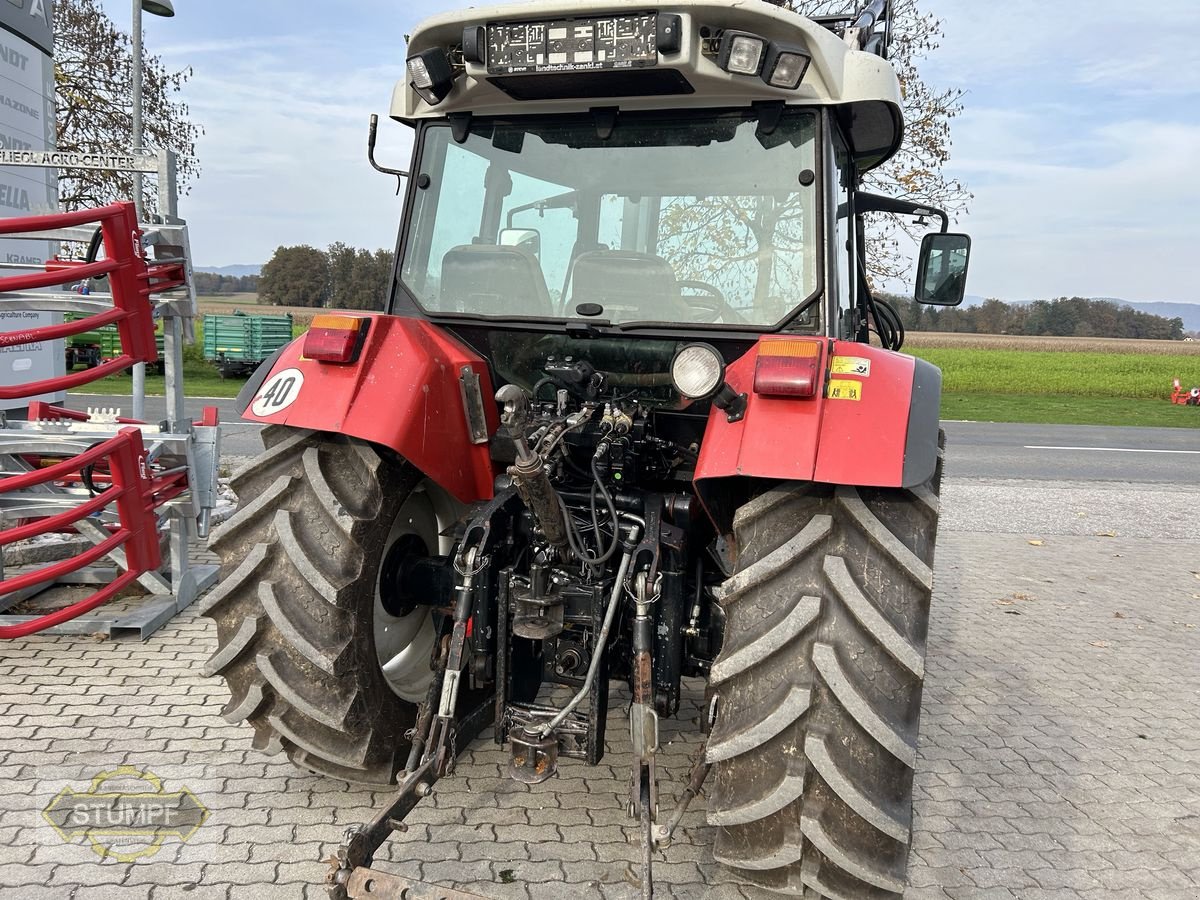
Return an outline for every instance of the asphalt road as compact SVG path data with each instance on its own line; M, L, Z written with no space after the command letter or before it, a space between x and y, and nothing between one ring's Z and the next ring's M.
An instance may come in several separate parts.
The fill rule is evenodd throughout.
M947 422L947 474L954 479L1016 479L1027 481L1108 482L1173 485L1200 485L1200 430L1040 425L1003 423ZM241 422L234 409L234 400L191 398L187 404L189 414L198 419L202 407L217 405L223 424L223 455L230 457L253 457L261 448L258 425ZM126 412L130 405L130 397L72 394L73 407L119 407ZM152 420L166 415L163 398L147 397L147 417Z
M217 406L222 424L222 455L228 457L252 457L261 451L262 447L259 437L260 425L241 421L236 411L234 399L188 398L185 404L189 416L194 420L199 420L203 407ZM124 416L131 413L131 396L123 396L80 394L70 394L68 406L79 409L86 409L90 407L119 408ZM163 397L146 397L145 417L147 421L156 421L165 418L165 401Z
M1015 478L1040 481L1093 481L1156 484L1200 484L1200 430L1190 429L1076 426L1003 423L949 422L943 424L947 435L947 470L954 478Z

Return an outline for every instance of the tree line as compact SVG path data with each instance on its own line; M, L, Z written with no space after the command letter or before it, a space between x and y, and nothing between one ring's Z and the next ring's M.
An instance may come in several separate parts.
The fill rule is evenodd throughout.
M258 289L259 276L255 275L236 276L205 272L194 272L193 277L197 293L202 296L213 296L228 295L240 293L256 293Z
M1075 337L1099 337L1168 340L1182 340L1185 335L1182 319L1155 315L1113 302L1076 297L1034 301L1030 303L1008 303L992 298L977 306L950 308L926 307L906 298L890 297L890 301L898 310L907 330L967 333Z
M392 250L382 249L371 251L336 242L324 250L307 245L280 246L262 270L257 287L261 302L281 306L374 310L385 309L393 266L394 254Z

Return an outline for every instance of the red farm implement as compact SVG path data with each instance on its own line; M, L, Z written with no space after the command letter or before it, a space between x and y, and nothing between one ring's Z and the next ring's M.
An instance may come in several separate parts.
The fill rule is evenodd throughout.
M1200 407L1200 386L1195 386L1189 389L1183 389L1180 379L1176 378L1173 383L1173 390L1171 396L1171 404L1198 407Z
M207 517L214 503L218 434L215 410L206 410L200 424L184 419L178 361L184 325L192 304L177 297L187 287L186 232L181 225L140 228L132 203L116 203L100 209L0 221L1 236L29 239L88 242L90 250L84 261L50 259L40 270L0 277L0 310L77 314L73 321L0 333L0 352L14 358L35 346L112 325L120 335L117 355L90 369L0 388L1 400L16 400L58 393L158 359L155 336L156 318L165 318L168 383L168 420L157 425L119 416L117 410L76 411L32 399L25 419L5 416L0 431L0 555L0 638L18 638L53 628L67 633L147 634L192 600L215 573L188 566L187 541L198 532L207 532ZM137 582L152 599L108 619L84 616L134 588ZM66 602L43 603L42 592L62 584L83 588ZM68 287L84 279L107 284L109 290L80 296ZM36 614L18 616L13 608L33 604ZM148 258L146 247L153 247L157 258Z

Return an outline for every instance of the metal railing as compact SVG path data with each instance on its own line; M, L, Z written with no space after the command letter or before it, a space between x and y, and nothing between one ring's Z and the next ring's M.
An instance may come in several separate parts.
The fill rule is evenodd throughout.
M114 505L118 522L107 538L70 558L24 574L0 580L0 596L40 586L48 586L118 550L123 550L126 570L92 595L58 610L12 625L0 625L0 640L27 636L73 619L105 603L134 583L145 572L156 570L161 563L152 479L145 477L145 453L140 429L129 427L80 454L44 468L0 479L0 496L39 485L46 485L81 478L85 468L107 464L107 487L88 500L65 511L0 531L0 548L34 536L68 529L82 520L98 516L105 507Z
M77 387L122 371L139 362L154 362L158 359L151 294L185 284L184 266L173 263L148 266L142 254L139 230L133 203L118 203L95 210L0 220L0 236L44 232L95 224L101 231L108 258L91 262L50 260L42 272L0 277L0 293L11 294L67 285L85 279L107 277L111 286L111 308L70 322L0 334L0 348L76 336L111 323L117 326L123 353L91 369L22 385L0 387L0 400L15 399Z
M156 426L107 412L83 413L36 401L29 404L27 421L0 420L0 520L16 520L13 526L0 530L0 613L58 583L102 585L88 596L48 613L29 616L0 615L0 639L19 638L68 623L110 601L137 582L164 600L139 621L142 636L190 602L216 574L188 566L187 542L206 532L208 512L214 502L219 432L214 409L195 425L184 418L181 368L182 321L193 314L195 302L153 295L187 287L186 232L176 224L144 236L132 203L117 203L95 210L0 220L0 236L73 240L99 232L105 254L97 260L100 241L92 240L85 261L50 259L40 271L0 277L0 307L87 314L74 321L0 334L0 349L70 337L115 324L120 344L118 355L87 370L0 389L0 400L34 397L88 384L142 362L157 362L156 314L163 315L167 326L166 351L168 423ZM85 548L65 559L6 578L3 569L5 547L55 532L84 538ZM68 291L70 284L100 277L108 280L109 293L84 295ZM145 246L160 250L164 237L181 239L183 252L148 261ZM164 577L161 543L164 530L170 535L171 578Z

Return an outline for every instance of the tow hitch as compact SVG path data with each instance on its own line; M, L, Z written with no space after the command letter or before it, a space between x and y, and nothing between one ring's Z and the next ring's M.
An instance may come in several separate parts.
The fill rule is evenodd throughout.
M433 789L438 780L453 773L457 752L488 725L497 707L494 694L479 698L460 721L458 714L460 688L467 663L469 625L479 591L486 593L487 585L476 585L475 576L487 566L486 552L492 532L488 525L492 512L512 498L502 494L468 530L463 550L455 560L457 578L453 624L438 660L437 672L417 718L404 777L389 805L368 824L348 827L325 879L331 900L426 900L469 900L477 895L420 882L371 869L375 853L393 833L407 830L404 819ZM658 746L658 719L653 702L651 612L659 597L654 563L626 582L632 562L649 546L639 542L647 523L637 516L625 516L628 522L618 574L599 631L598 646L603 647L623 593L629 590L635 602L634 654L635 658L630 734L633 747L629 812L641 825L642 900L653 900L653 853L668 846L690 802L698 795L708 772L702 743L685 791L665 824L659 824L655 763ZM561 711L530 706L530 721L510 732L510 778L527 783L544 782L556 773L561 728L571 729L573 710L592 694L603 654L596 654L578 692ZM715 700L708 713L709 728L714 718Z

